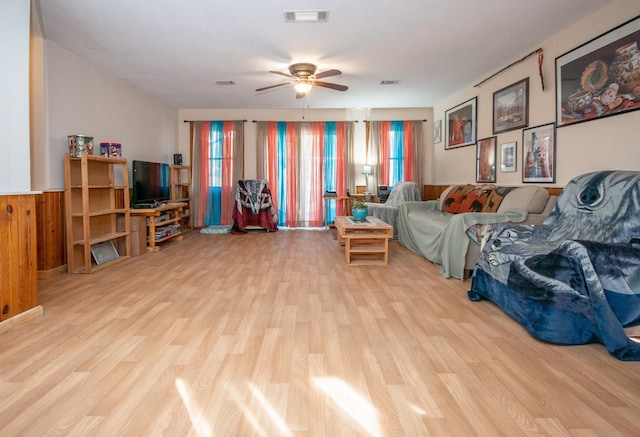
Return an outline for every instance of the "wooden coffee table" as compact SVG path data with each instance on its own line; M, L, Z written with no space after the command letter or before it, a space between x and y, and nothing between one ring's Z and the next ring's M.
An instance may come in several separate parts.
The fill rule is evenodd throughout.
M388 265L388 240L393 237L393 227L379 219L368 215L365 223L360 223L353 220L352 216L337 216L335 219L335 224L338 234L338 243L340 247L344 246L345 258L347 264L377 264Z

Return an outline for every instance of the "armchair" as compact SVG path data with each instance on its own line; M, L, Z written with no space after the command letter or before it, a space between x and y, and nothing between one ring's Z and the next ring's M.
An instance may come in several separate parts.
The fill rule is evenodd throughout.
M378 203L366 202L369 213L367 214L377 218L392 226L394 230L394 234L393 238L397 239L398 232L396 224L398 216L399 206L402 202L409 201L421 201L422 197L417 182L399 182L394 186L385 203Z

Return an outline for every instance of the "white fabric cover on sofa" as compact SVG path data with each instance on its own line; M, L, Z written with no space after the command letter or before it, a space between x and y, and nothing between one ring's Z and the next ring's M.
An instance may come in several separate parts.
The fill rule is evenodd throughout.
M407 201L420 201L422 198L418 184L416 182L407 181L396 183L389 195L387 201L384 203L365 202L368 208L368 215L373 216L392 226L394 230L394 239L397 239L397 226L398 208L401 203Z
M417 202L405 202L400 205L397 223L399 242L406 248L425 257L439 266L442 275L447 278L454 277L463 280L475 266L480 252L480 245L471 241L466 231L473 225L512 222L527 224L541 224L552 211L557 201L557 196L550 196L545 188L537 186L510 187L511 191L506 194L495 212L462 212L454 214L442 211L448 192L456 186L451 186L436 200Z

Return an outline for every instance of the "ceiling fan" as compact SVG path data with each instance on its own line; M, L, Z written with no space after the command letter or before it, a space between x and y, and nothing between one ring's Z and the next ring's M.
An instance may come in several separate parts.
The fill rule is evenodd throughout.
M288 85L294 85L297 99L303 98L314 86L324 87L340 91L344 91L348 90L348 86L325 82L318 80L323 78L342 74L341 70L333 69L322 72L316 74L317 67L313 64L309 63L297 63L289 66L290 75L279 71L271 71L269 72L293 79L287 82L256 89L256 92L262 91Z

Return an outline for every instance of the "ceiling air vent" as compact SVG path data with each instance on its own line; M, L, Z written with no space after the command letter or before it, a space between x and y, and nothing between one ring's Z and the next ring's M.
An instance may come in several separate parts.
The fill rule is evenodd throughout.
M399 83L399 81L397 80L383 80L379 83L382 85L395 85Z
M285 18L285 22L327 22L329 12L326 10L318 10L314 11L285 11L284 14Z
M216 85L222 86L231 85L235 85L235 83L231 80L217 80L215 81Z

